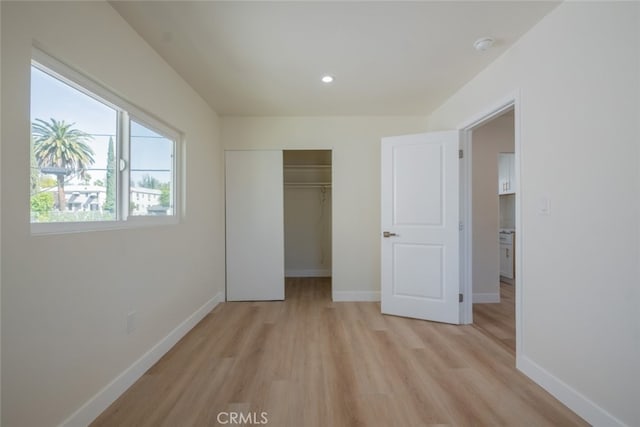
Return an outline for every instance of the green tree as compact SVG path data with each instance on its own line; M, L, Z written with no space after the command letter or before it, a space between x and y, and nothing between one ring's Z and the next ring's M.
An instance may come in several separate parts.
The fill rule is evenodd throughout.
M53 210L54 206L54 198L52 193L48 192L41 192L31 196L31 212L37 216L35 217L39 219L45 214L47 214Z
M30 194L33 195L39 192L40 188L40 174L34 150L34 140L32 134L30 141Z
M93 182L94 187L95 186L99 186L102 187L104 186L104 182L102 180L98 179Z
M170 207L171 202L170 183L163 183L160 187L161 193L160 198L160 202L161 206L166 207Z
M148 174L144 174L141 181L140 180L138 184L140 187L152 189L160 189L162 185L158 179Z
M57 185L57 181L56 179L49 176L41 176L39 180L39 189L48 189L56 186Z
M49 122L37 118L32 124L32 134L34 138L34 155L40 168L49 168L49 172L57 176L58 203L58 210L65 211L66 201L64 192L65 176L74 173L81 177L85 175L88 167L94 163L94 153L91 147L87 144L92 138L89 134L74 128L75 123L68 124L51 118Z
M108 147L107 163L106 180L106 199L103 208L106 211L111 213L115 212L116 184L116 180L115 167L116 167L113 138L110 136Z

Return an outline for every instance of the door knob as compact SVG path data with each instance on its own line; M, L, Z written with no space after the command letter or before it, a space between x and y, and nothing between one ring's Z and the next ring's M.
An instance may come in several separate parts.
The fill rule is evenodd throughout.
M388 238L388 237L397 236L397 234L395 233L393 233L386 231L383 232L383 237Z

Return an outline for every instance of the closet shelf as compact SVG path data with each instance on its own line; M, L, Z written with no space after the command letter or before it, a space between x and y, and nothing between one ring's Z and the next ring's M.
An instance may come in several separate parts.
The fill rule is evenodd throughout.
M286 169L330 169L332 165L328 164L286 164L282 166Z
M328 188L332 187L330 182L285 182L284 185L288 187L319 187Z
M308 163L304 164L284 163L284 183L287 188L330 188L332 179L331 178L332 170L330 164Z

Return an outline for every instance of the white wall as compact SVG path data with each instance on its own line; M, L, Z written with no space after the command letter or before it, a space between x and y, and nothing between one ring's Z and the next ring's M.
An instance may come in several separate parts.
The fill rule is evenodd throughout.
M523 296L521 352L518 356L518 366L542 383L594 425L640 425L640 368L639 272L640 246L640 195L638 124L640 117L640 3L598 3L568 2L560 5L524 36L506 53L461 89L429 117L429 127L434 130L455 128L515 91L520 93L522 161L520 182L522 234L517 237L522 243L522 264L519 270ZM545 195L550 199L550 216L538 214L539 200ZM621 197L624 201L624 209L619 209Z
M289 187L285 186L284 193L285 264L285 276L290 277L324 277L331 276L331 189L327 188L323 194L320 187Z
M1 371L2 361L1 355L2 353L2 323L1 321L2 317L1 313L2 299L1 297L2 293L2 263L0 262L0 426L2 422L2 369ZM0 224L2 220L1 211L2 213L2 171L1 142L0 145ZM0 55L0 95L1 97L2 77L2 55ZM2 134L2 110L1 106L2 104L0 101L0 139ZM2 45L1 29L2 15L2 7L0 7L0 48ZM2 228L0 225L0 242L2 241ZM2 259L2 246L0 243L0 260Z
M198 309L224 289L223 165L216 115L204 102L125 22L106 2L2 2L2 238L2 426L52 426L62 422ZM179 225L152 228L42 236L31 236L29 221L29 82L32 39L42 45L49 53L107 86L127 100L184 132L186 136L185 216ZM132 308L139 313L138 330L126 335L126 315Z
M500 290L499 245L500 211L498 191L498 156L500 152L514 152L514 116L510 112L493 120L474 130L472 136L472 223L473 243L472 254L474 302L499 302Z
M379 298L380 284L380 137L422 132L426 126L424 118L418 117L223 117L221 121L224 149L333 149L333 181L332 192L333 214L332 284L334 298L354 299Z

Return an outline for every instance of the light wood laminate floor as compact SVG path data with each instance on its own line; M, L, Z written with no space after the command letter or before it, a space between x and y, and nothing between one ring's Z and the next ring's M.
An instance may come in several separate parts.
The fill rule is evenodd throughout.
M488 336L507 348L514 354L516 350L515 329L515 286L502 282L500 284L500 294L501 298L500 303L485 303L473 305L473 321L475 326L485 332Z
M97 426L216 426L220 412L256 413L258 418L265 411L269 426L311 427L392 426L412 427L441 425L460 426L571 426L586 425L581 419L514 368L514 354L474 326L455 326L381 315L379 303L332 303L329 279L288 279L286 286L286 302L229 302L221 304L102 414L92 425Z

